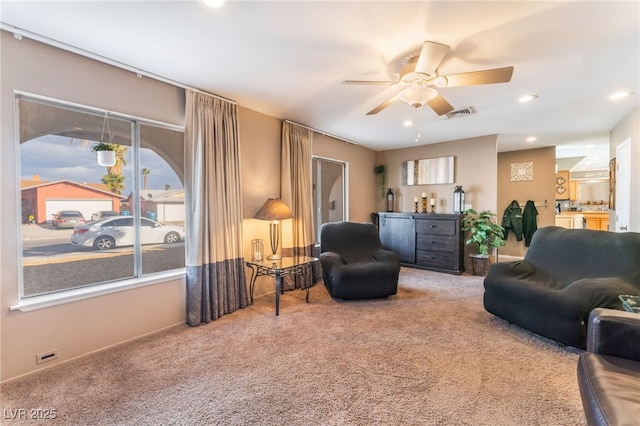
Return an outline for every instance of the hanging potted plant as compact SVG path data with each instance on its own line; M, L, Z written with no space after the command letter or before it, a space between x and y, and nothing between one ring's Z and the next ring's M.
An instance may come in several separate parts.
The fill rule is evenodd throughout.
M116 151L117 146L114 144L103 142L98 142L92 146L91 151L97 153L97 158L98 164L102 166L111 167L115 165L116 161Z
M503 238L504 232L504 228L492 219L497 215L489 210L483 211L479 213L472 209L468 209L464 213L462 221L463 226L462 230L469 233L469 237L466 241L467 245L477 245L477 254L470 255L472 261L473 271L474 275L484 276L487 268L487 261L489 257L490 251L506 244Z
M381 195L383 198L386 196L385 187L386 182L385 167L384 165L380 164L375 167L375 172L378 176L381 189Z

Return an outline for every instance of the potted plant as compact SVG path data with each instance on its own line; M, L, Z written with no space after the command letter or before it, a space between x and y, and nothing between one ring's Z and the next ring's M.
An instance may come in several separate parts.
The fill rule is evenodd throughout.
M379 183L381 187L382 197L384 198L386 194L385 189L386 178L385 171L385 166L381 164L375 167L375 172L378 176L379 180Z
M504 228L492 219L497 215L489 210L482 211L479 213L472 209L468 209L464 213L462 221L463 226L462 230L469 233L469 237L466 241L467 245L475 244L477 247L477 254L471 254L473 270L474 275L484 276L486 271L486 266L487 260L491 251L506 244L503 238L504 232Z
M115 144L103 142L98 142L92 146L91 151L97 153L97 160L99 165L109 167L115 165L116 161L116 153L115 151L117 147Z

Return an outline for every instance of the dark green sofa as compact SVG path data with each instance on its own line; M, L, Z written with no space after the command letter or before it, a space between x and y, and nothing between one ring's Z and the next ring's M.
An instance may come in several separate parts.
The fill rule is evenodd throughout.
M531 331L569 346L584 348L586 344L586 332L589 313L596 307L623 309L618 296L623 294L640 295L640 233L616 233L583 229L567 229L553 226L538 229L523 260L492 265L484 281L484 307L488 312Z

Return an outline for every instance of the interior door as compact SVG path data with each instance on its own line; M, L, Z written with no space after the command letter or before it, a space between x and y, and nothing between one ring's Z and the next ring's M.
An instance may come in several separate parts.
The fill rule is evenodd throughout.
M630 198L631 194L630 185L631 176L630 163L631 159L630 146L630 139L627 139L616 147L615 207L615 225L613 230L616 232L628 232L630 229Z

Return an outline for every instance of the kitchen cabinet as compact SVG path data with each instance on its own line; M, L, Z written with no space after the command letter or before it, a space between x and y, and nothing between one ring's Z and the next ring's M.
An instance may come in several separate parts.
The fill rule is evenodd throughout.
M556 215L555 220L555 226L571 229L574 227L574 219L572 216L568 215Z
M579 199L579 189L578 182L574 180L569 180L569 198L572 202Z
M588 230L589 229L597 230L608 231L609 223L609 217L608 213L585 213L586 226Z
M398 253L402 265L412 267L460 275L464 270L464 241L461 221L463 216L458 214L394 213L379 213L379 227L380 237L383 247Z
M584 223L587 229L608 231L609 223L609 212L590 212L565 212L560 215L555 215L555 225L571 229L574 228L582 228L582 220L576 220L576 217L584 217Z

